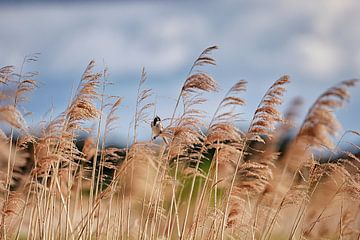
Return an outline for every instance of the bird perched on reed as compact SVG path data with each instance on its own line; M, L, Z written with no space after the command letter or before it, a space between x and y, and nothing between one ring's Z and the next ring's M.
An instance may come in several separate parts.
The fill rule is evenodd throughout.
M161 120L160 117L156 116L152 122L151 121L152 135L153 135L152 139L154 140L163 132L164 128ZM167 144L168 144L168 141L163 137L164 142Z

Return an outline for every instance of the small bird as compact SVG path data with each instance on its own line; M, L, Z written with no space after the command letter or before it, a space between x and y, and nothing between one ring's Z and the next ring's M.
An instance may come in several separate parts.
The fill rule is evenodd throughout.
M164 128L162 123L160 117L156 116L152 122L151 121L152 135L153 135L152 139L154 140L163 132ZM163 137L164 142L167 144L167 140Z
M151 123L152 132L153 136L153 139L155 139L162 133L163 129L163 127L160 117L156 116L152 122Z

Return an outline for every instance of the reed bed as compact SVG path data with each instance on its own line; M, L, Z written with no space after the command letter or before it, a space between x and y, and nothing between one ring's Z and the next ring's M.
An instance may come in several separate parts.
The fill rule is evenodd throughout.
M100 72L94 70L95 62L91 61L86 68L68 106L61 114L42 124L39 135L26 124L26 114L22 110L22 106L37 86L36 72L23 72L24 66L37 61L38 54L26 56L19 70L12 66L0 67L1 102L0 117L4 130L0 130L0 164L1 210L0 227L1 239L263 239L360 239L360 166L359 157L360 147L354 143L345 143L344 135L360 136L359 132L349 130L343 131L335 115L335 110L342 107L350 98L349 89L356 85L357 79L343 81L325 91L312 105L301 124L297 124L302 101L295 99L283 114L278 110L291 77L283 75L269 87L255 110L247 129L239 129L239 123L242 119L242 107L246 102L242 95L246 91L247 83L244 79L234 83L217 106L208 113L200 110L207 97L219 90L219 83L204 70L217 63L211 54L218 46L211 46L203 51L194 62L180 89L173 111L164 122L165 127L159 138L167 141L138 141L139 127L153 120L156 103L152 101L152 90L145 88L147 78L145 70L141 72L131 127L133 133L128 139L127 147L108 147L108 135L116 130L119 118L117 111L122 105L122 97L109 96L106 91L109 84L107 68Z

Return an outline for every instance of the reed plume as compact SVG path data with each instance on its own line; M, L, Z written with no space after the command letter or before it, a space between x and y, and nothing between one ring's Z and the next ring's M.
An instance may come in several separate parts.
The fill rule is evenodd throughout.
M145 70L145 68L142 68L141 73L141 75L137 91L137 96L134 119L133 121L134 127L134 137L133 142L135 143L136 142L137 134L137 130L139 126L140 122L148 122L149 113L146 111L150 109L150 108L154 106L154 103L148 101L152 94L152 89L148 88L143 89L145 82L147 78Z
M49 124L43 131L43 133L35 147L35 172L40 173L46 173L54 163L63 163L63 166L69 166L69 163L85 160L82 153L77 148L74 142L76 130L86 130L80 126L83 121L96 119L100 114L95 105L94 102L99 96L96 90L99 84L100 73L93 73L92 71L95 65L95 61L91 61L88 65L83 74L75 96L69 105L68 109L53 120Z
M271 142L266 146L264 150L259 149L255 149L255 156L250 160L244 160L245 155L249 152L249 140L265 144L265 140L269 139L272 140L273 134L276 124L281 122L282 118L277 108L282 103L282 99L285 89L283 85L289 82L289 77L285 75L273 83L261 100L254 114L244 140L246 144L238 156L236 162L235 172L232 178L229 193L225 207L225 215L222 222L222 236L224 236L225 227L232 227L236 224L237 226L242 224L240 213L242 212L238 208L243 206L236 203L239 197L249 201L253 198L258 196L266 191L273 177L273 173L274 161L278 158L278 153L273 148ZM250 226L250 232L254 235L254 227ZM250 220L245 218L245 222Z
M250 125L247 135L248 139L264 142L264 137L271 138L273 134L272 132L275 128L276 124L281 122L282 120L280 113L276 108L278 106L282 103L282 97L284 93L285 89L283 85L289 83L289 76L285 75L279 79L270 87L261 100L256 110Z
M208 129L207 134L206 141L210 144L225 143L239 143L241 139L241 134L235 125L237 123L240 121L240 114L234 111L236 107L245 105L245 100L237 95L245 91L247 82L243 80L240 80L230 88L223 99L220 103L216 111Z
M308 112L301 126L297 137L302 139L314 147L325 147L329 149L333 147L332 138L336 136L338 132L341 128L339 122L338 122L334 113L335 110L344 106L344 103L350 99L350 95L347 88L355 86L358 80L354 79L342 81L339 85L330 88L318 97L318 98L311 107Z
M197 144L202 144L204 135L201 132L201 127L205 125L202 120L205 113L196 108L207 100L201 96L203 92L212 92L217 90L218 86L215 80L208 74L197 69L197 67L207 65L215 65L215 60L210 55L212 51L219 48L216 46L212 46L205 49L194 62L189 72L189 75L186 79L182 87L171 119L170 120L170 126L165 131L164 135L171 139L170 150L170 159L178 155L183 155L188 147ZM175 119L175 115L181 97L183 101L183 112L179 118Z

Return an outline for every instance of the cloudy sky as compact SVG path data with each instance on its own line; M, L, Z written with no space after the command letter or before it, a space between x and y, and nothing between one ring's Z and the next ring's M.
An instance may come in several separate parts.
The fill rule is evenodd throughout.
M34 114L28 120L30 125L44 118L49 109L53 107L55 112L62 112L70 99L73 84L77 84L84 68L91 59L95 59L100 69L105 65L109 67L109 79L114 83L109 93L124 96L124 104L119 113L121 121L118 136L126 136L129 123L133 112L137 86L141 67L145 66L148 76L148 86L154 90L158 104L157 111L160 117L169 117L174 106L179 89L193 61L204 48L214 44L219 45L220 49L214 55L219 65L209 71L220 83L222 90L218 93L209 96L210 100L208 105L204 106L212 114L212 107L234 82L240 79L246 79L249 83L247 92L244 96L249 103L243 109L245 120L250 118L263 94L272 83L283 74L289 74L292 80L285 98L285 107L296 95L304 98L306 108L315 100L318 95L332 85L346 79L359 77L360 61L360 13L360 2L356 0L329 0L307 1L290 0L268 1L220 1L81 1L0 1L0 66L9 65L20 66L24 56L31 53L42 52L38 63L28 66L28 70L39 71L40 88L36 90L26 108ZM360 126L358 122L360 101L359 87L352 90L353 98L346 108L337 113L345 129L360 130ZM150 131L144 128L141 135L145 137L149 137Z

